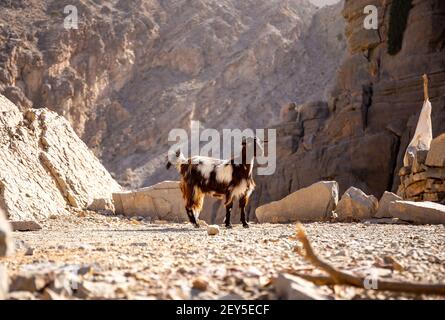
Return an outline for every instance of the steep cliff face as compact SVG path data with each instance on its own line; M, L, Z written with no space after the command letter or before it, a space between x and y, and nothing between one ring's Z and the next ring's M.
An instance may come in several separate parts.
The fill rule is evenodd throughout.
M316 7L305 0L221 0L163 0L126 1L60 0L29 1L22 0L11 2L0 2L0 91L22 109L45 106L66 117L80 136L122 183L134 187L148 185L171 176L163 170L165 153L168 148L167 135L172 128L188 128L191 120L200 120L203 127L219 129L228 128L264 127L278 121L281 107L288 101L324 98L329 90L336 68L345 49L345 42L342 36L343 20L332 8L317 14ZM67 4L77 6L79 18L79 30L65 30L63 9Z
M434 136L445 131L445 23L445 2L437 0L414 0L409 14L401 50L395 55L388 54L388 37L391 1L346 0L342 14L345 19L349 53L339 70L335 87L327 103L318 102L319 113L304 106L297 107L296 116L279 125L280 141L293 140L293 151L291 155L283 153L276 177L270 178L260 178L261 189L256 201L261 203L282 197L290 192L322 179L339 181L341 193L351 186L358 187L379 197L386 190L396 190L399 183L397 173L402 164L403 155L414 131L423 100L422 74L427 73L430 78L430 97L433 107L432 115ZM379 30L366 30L363 26L363 8L369 4L377 5L379 15ZM317 123L316 130L311 124L315 119Z

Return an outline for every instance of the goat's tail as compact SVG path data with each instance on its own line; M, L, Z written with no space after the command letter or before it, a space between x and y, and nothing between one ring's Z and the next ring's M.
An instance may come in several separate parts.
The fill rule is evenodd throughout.
M187 163L187 160L178 148L178 150L173 154L169 153L167 156L167 160L166 169L168 170L173 165L175 165L179 171L181 164Z

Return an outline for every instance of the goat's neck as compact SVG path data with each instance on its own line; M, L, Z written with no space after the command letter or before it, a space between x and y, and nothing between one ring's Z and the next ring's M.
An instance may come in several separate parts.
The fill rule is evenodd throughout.
M255 156L253 155L247 159L247 154L246 147L243 146L241 153L236 157L234 159L236 164L242 164L246 166L251 173L251 169L253 165Z

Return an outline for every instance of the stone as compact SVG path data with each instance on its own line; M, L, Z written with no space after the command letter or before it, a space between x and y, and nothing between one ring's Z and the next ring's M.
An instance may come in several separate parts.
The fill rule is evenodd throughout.
M192 283L192 288L198 290L202 291L206 291L209 286L209 282L207 278L203 277L199 277L195 279L194 279Z
M101 212L102 211L109 211L114 212L115 210L113 202L111 198L101 198L99 199L94 199L87 209L93 211Z
M189 221L186 214L183 197L179 185L179 181L163 181L152 186L135 190L113 193L113 200L115 208L115 213L131 217L138 216L154 221L175 222L185 222ZM199 219L209 224L222 223L225 216L225 210L222 201L206 195L203 207ZM232 217L233 221L239 221L239 212L234 208L232 212Z
M14 250L14 244L11 233L12 233L12 230L10 225L6 219L4 214L1 208L0 209L0 257L2 257L10 255Z
M407 198L408 198L414 197L420 195L425 191L426 187L426 180L419 180L410 184L406 187L404 191Z
M277 278L273 281L273 285L277 294L279 298L285 300L327 300L327 297L317 292L316 288L317 287L310 282L289 274L284 273L280 273Z
M67 207L86 208L96 199L105 198L111 199L112 192L118 192L121 188L81 139L76 134L67 120L56 113L45 109L28 109L24 115L16 106L0 94L0 139L1 143L0 152L0 203L3 203L7 218L14 221L40 220L47 218L51 215L68 215Z
M402 198L395 194L387 191L385 191L379 202L378 207L378 209L375 215L375 218L390 218L392 217L389 211L389 206L391 202L399 200L403 200Z
M401 168L400 168L399 172L399 176L401 177L406 176L410 174L411 174L411 167L403 167Z
M427 167L426 165L425 167L425 163L428 152L428 150L419 150L415 153L412 166L412 173L418 173L426 171Z
M445 181L445 168L436 168L430 167L426 170L425 174L427 178L440 179L444 179Z
M210 225L208 226L207 227L207 231L208 235L215 235L219 234L220 230L219 226L217 225Z
M439 195L437 193L427 192L428 193L423 193L422 197L423 201L439 202Z
M255 212L257 218L260 223L286 223L298 221L319 221L329 219L338 202L338 184L334 181L321 181L310 186L299 190L287 196L281 200L272 202L257 208Z
M1 262L0 265L0 300L4 300L9 290L9 283L7 271L6 266L4 266Z
M41 225L35 221L30 220L26 221L10 221L13 231L19 231L23 232L28 231L38 231L42 229Z
M115 298L116 294L113 285L104 282L100 282L82 281L79 285L77 291L75 292L75 296L81 299L110 299Z
M152 220L163 220L173 222L182 222L187 221L187 217L185 213L184 205L181 192L179 188L179 182L173 181L164 181L153 186L136 190L117 193L113 193L113 199L114 201L116 214L122 214L126 216L141 216L150 218Z
M421 172L417 173L414 173L410 175L403 180L404 187L407 188L411 185L417 182L420 182L428 179L428 176L426 172Z
M36 298L33 293L32 293L28 291L13 291L15 292L10 292L7 297L9 301L10 300L18 300L22 301L27 300L36 300Z
M28 247L25 252L25 256L32 256L34 253L34 248Z
M359 221L371 218L375 215L378 207L378 200L372 195L367 195L362 191L354 187L350 187L341 198L339 202L335 211L338 216L338 221L346 221L348 220Z
M442 134L432 140L428 154L426 160L426 164L427 166L436 167L445 167L445 134Z
M391 203L390 202L389 210L392 216L403 220L418 224L445 224L445 205L427 201L423 202L401 201L396 201Z
M16 275L12 278L10 287L10 291L27 291L33 293L41 290L47 286L51 281L50 276L45 274L34 274L25 273Z

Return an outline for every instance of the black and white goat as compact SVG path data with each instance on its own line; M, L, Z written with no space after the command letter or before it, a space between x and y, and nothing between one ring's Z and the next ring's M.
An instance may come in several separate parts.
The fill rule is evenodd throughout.
M167 170L174 164L181 175L180 187L185 203L186 212L190 221L195 227L199 227L198 221L200 213L202 209L205 195L208 194L214 197L224 200L224 204L226 211L225 225L228 229L232 227L230 218L234 200L239 199L241 222L245 228L249 227L246 218L245 208L248 204L249 198L255 187L255 185L252 175L254 160L255 156L264 154L263 147L259 139L255 138L243 139L241 153L239 156L226 160L200 156L196 156L186 159L179 150L175 155L170 156L166 166Z

